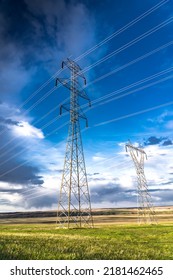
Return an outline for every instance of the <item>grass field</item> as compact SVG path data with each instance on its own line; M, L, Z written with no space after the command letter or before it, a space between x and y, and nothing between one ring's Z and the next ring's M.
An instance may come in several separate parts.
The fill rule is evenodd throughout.
M173 206L165 207L157 207L156 210L158 225L138 225L137 222L138 213L136 208L102 209L97 209L93 211L93 215L95 227L92 229L58 229L56 223L57 211L24 212L6 213L0 213L0 259L31 259L36 260L41 259L45 260L52 259L67 259L71 260L76 259L82 260L83 259L88 260L96 259L100 260L109 259L130 259L128 260L143 259L149 260L158 259L173 259Z
M128 259L132 260L139 259L151 260L154 259L160 260L161 259L173 259L173 224L169 223L169 224L152 225L148 226L128 225L97 225L97 227L93 229L57 229L55 224L16 224L0 225L0 259L31 259L35 260L42 259L71 259L69 260L78 259L80 260L85 259L103 259L121 259Z

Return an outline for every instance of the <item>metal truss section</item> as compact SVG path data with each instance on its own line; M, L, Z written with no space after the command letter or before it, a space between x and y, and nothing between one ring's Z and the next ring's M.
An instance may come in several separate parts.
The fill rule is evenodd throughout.
M59 197L57 217L57 222L60 227L74 228L75 227L93 227L93 220L91 210L91 205L85 164L82 141L80 127L80 118L86 119L86 126L87 124L87 119L80 107L79 98L80 97L87 99L90 103L88 96L82 91L79 88L80 85L78 79L82 77L86 83L85 78L82 73L80 67L73 61L68 59L61 64L63 68L65 64L70 70L71 74L71 80L56 78L56 86L58 81L70 90L70 105L65 104L60 106L60 114L62 113L62 109L69 111L70 115L70 119L68 135L65 156L64 165Z
M133 161L136 171L137 176L137 180L138 206L138 220L139 224L144 223L150 224L157 223L156 216L153 205L152 205L150 193L149 194L147 182L144 171L144 161L145 157L147 160L147 156L144 150L140 148L133 146L130 142L126 145L126 149L127 153L129 150L129 153Z
M70 80L69 79L57 78L56 81L56 86L58 86L58 82L60 83L71 91L75 90L75 89L77 90L78 97L79 96L87 100L88 100L89 104L89 106L91 106L91 102L86 93L83 89L80 89L80 85L77 81L75 85L76 86L77 84L78 88L77 89L75 88L73 88L73 85L72 85Z

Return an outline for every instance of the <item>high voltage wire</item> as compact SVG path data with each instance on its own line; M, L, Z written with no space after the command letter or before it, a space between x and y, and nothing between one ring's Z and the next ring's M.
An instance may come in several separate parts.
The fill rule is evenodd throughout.
M129 66L130 66L144 59L145 58L146 58L172 45L173 45L173 40L169 42L149 52L131 61L130 62L123 65L103 75L98 78L97 78L93 81L89 82L86 87L90 86L90 85L99 81L109 76L122 70L123 70Z
M138 39L142 39L149 35L150 35L154 32L155 32L169 23L173 21L173 17L171 17L171 18L165 21L153 28L138 37L130 42L129 43L125 45L125 49L132 45L131 44L132 41L133 45L134 43L138 42ZM55 91L56 88L53 88L45 94L31 106L25 111L24 115L25 115L35 108L38 104L39 104L49 96L51 95L53 91ZM124 49L123 47L122 47L108 55L100 60L96 62L98 64L102 63L103 61L104 58L104 61L108 59L114 55L117 54L117 50L118 52L118 53ZM91 69L97 65L94 63L95 64L89 65L90 69L86 68L84 69L83 73ZM142 59L142 56L135 61L133 61L126 65L129 65L138 61ZM101 79L101 77L100 77L94 81L93 82L93 83ZM118 70L119 69L112 71L111 70L111 75L114 71L117 72ZM7 130L6 128L3 132ZM105 78L105 75L101 76L103 77L104 76ZM4 146L0 148L4 148ZM170 43L167 44L171 44L171 41ZM92 83L88 84L91 85ZM47 126L48 125L44 126L47 127ZM150 55L149 53L148 56ZM108 75L107 73L106 76ZM42 119L44 118L43 116ZM162 47L164 47L163 45ZM156 49L155 51L157 51ZM121 70L121 67L120 68ZM38 124L38 121L37 122ZM1 133L2 135L2 132ZM11 140L10 141L11 143Z
M135 44L141 40L152 34L157 31L169 24L173 21L173 17L170 17L170 18L159 24L153 28L139 36L133 40L126 44L109 54L104 57L91 65L83 69L82 73L84 73L90 70L98 65L103 62L124 50Z
M93 101L93 104L97 103L112 96L122 92L133 87L141 84L152 79L162 75L171 71L173 71L173 67L171 67L167 69L148 77L144 79L134 83L121 89L108 94ZM164 81L170 78L171 77L172 79L172 76L168 77L165 78L155 82L148 85L146 85L141 88L133 90L117 97L114 97L105 101L90 108L90 109L94 109L95 107L100 106L113 100L115 100L131 94L142 89L150 86L151 85L156 84L160 82ZM25 149L23 149L23 150L12 156L5 161L0 163L0 166L7 162L11 159L18 155L22 154ZM1 154L1 158L2 157L10 151L14 150L17 147L22 143L24 142L22 140L19 144L12 148ZM39 129L42 129L50 125L53 121L51 119L51 121ZM59 127L58 126L58 130L68 124L68 122L67 122ZM46 137L50 136L51 135L55 132L53 130L52 132L46 135ZM8 141L5 146L6 146L12 141ZM60 117L56 117L56 121L58 118ZM85 105L81 106L84 107L85 107ZM88 111L88 109L84 111ZM32 145L31 146L32 148Z
M93 64L83 69L82 73L84 73L92 69L96 66L110 58L116 54L133 45L139 41L140 40L144 39L145 37L150 35L167 25L173 21L173 17L170 17L170 18L159 24L153 28L139 36L133 40L123 46L117 50L116 50L108 55L107 55ZM26 111L27 114L29 112L34 108L51 94L55 89L53 89L51 90L40 98L39 100L28 109Z
M30 146L26 148L25 148L12 156L5 161L1 162L0 165L0 166L7 162L18 155L22 154L24 151L29 150L29 148L33 147L33 145ZM1 158L2 157L9 152L10 152L21 145L22 143L23 145L23 141L22 141L17 145L15 146L10 149L9 149L5 152L1 154ZM68 124L68 120L67 122L63 124L57 128L56 127L56 131L57 131L62 128ZM52 132L48 134L45 136L47 137L53 134L55 132Z
M123 27L118 30L107 37L99 43L94 46L76 58L75 61L77 61L81 59L97 49L99 47L103 45L113 38L120 34L121 33L126 30L137 22L144 18L165 4L170 1L168 0L164 1L162 1L151 8L139 16L135 19L130 22ZM29 102L32 98L36 96L38 92L39 92L49 84L57 75L63 71L63 69L60 69L47 81L35 91L20 105L18 109L20 109ZM6 131L6 129L2 131L1 130L0 135L4 132ZM50 95L52 93L51 91Z
M135 63L142 60L147 57L148 57L165 48L173 44L173 40L169 42L147 53L146 54L139 57L126 64L119 67L108 73L101 76L95 80L91 82L87 85L87 87L94 83L99 81L104 78L108 76L118 72ZM52 109L39 119L35 121L32 125L34 125L38 123L58 107L59 107L59 105ZM51 120L42 127L39 129L43 129L47 127L54 122L60 118L60 116L58 116ZM3 149L15 139L19 137L13 137L13 138L9 140L6 144L1 147L0 149L1 151ZM99 100L107 98L107 94L106 96L100 97ZM112 95L118 92L116 91L115 91L110 94L111 95ZM66 102L69 98L67 98L62 102ZM169 68L163 71L167 71L171 68ZM95 100L91 103L93 104L96 102ZM64 112L63 116L68 114ZM122 89L120 89L119 92L121 92L124 88ZM81 106L84 108L86 105ZM129 86L125 88L127 89L129 87L131 86ZM13 150L16 146L12 148ZM161 72L158 73L162 73L162 70ZM142 79L141 81L143 81ZM133 83L132 85L134 85ZM19 146L18 144L17 146Z
M116 118L103 122L97 124L94 126L99 126L104 125L109 123L118 121L124 119L135 116L141 114L152 111L157 109L164 108L162 107L173 105L173 101L169 101L171 102L164 103L160 105L151 107L151 108L146 109L133 113L129 114Z
M51 93L56 89L52 89L49 91L33 104L30 108L25 111L25 114L30 112L32 110L39 104L49 96L51 95ZM162 1L156 5L137 18L138 20L138 21L142 19L144 14L146 16L160 7L168 2L169 1ZM162 23L135 39L133 41L137 39L145 34L145 37L148 36L146 33L150 32L150 34L149 35L168 24L170 23L171 18ZM41 89L39 89L30 96L19 108L21 108L30 100L35 96L37 91L39 92L40 90L45 87L44 85L40 87ZM107 56L96 62L98 64L102 63L103 62L102 59L104 59L104 61L115 55L115 54L116 51L110 54L109 53L109 57ZM59 70L48 80L50 80L54 79L58 73L59 73L63 70ZM83 72L85 72L95 67L95 64L88 66L90 67L89 69L85 68ZM120 28L121 32L119 33L118 33L119 31L116 32L111 35L113 36L112 38L116 36L121 33L123 31ZM97 48L99 47L99 44L98 44L94 47ZM5 131L6 131L6 129L0 133L0 135ZM103 46L103 44L104 39L101 43ZM104 44L107 42L106 38ZM126 47L127 49L130 45L128 47L126 43ZM126 24L126 28L125 31L127 29L127 25ZM152 30L156 28L158 29L156 30ZM132 40L131 42L130 42L127 44L131 44ZM47 85L48 82L44 83ZM85 52L85 56L87 55ZM129 25L131 23L130 21ZM75 59L78 60L78 58ZM141 37L140 40L142 39ZM91 53L91 48L90 51ZM134 42L132 43L134 44ZM121 48L123 48L122 46ZM130 25L129 26L130 28ZM137 41L135 42L136 43ZM120 50L119 51L120 53Z
M137 82L131 84L118 90L116 90L97 99L92 101L92 104L94 104L108 98L120 93L131 88L141 84L145 82L149 81L156 78L160 76L168 73L173 71L173 67L170 67L155 74L141 80L140 80ZM95 107L99 105L96 105L94 106L88 109L90 110ZM109 100L111 101L112 99L107 100L109 101ZM120 95L123 96L125 95Z
M98 65L103 62L110 58L116 54L133 45L139 41L152 34L158 30L162 28L173 21L173 17L170 18L156 26L143 34L139 36L133 40L121 47L117 50L114 51L103 58L99 60L93 64L83 69L85 70L81 71L84 73ZM51 95L51 94L55 89L56 88L52 89L45 94L38 100L29 108L25 111L25 115L26 114L32 110L39 104L49 96ZM60 70L59 70L58 73L62 71ZM54 75L52 79L56 76ZM30 100L31 98L29 97L28 99ZM25 104L27 103L26 101Z
M34 106L34 104L30 107L33 108L38 105L36 105ZM41 100L44 100L46 97L45 98L43 96ZM38 101L36 102L36 104L39 104L37 103ZM163 23L160 23L163 24ZM155 27L155 28L157 28ZM41 101L39 103L40 103ZM162 1L163 2L163 1ZM167 2L167 1L166 2ZM170 23L170 22L169 22ZM162 26L163 27L163 26ZM160 27L161 28L161 27ZM48 93L47 94L48 94ZM34 106L34 107L33 106Z
M41 194L37 196L38 195L34 196L36 195L33 196L33 194L36 194L36 192L42 190L43 188L43 187L40 189L37 188L39 187L35 187L30 190L27 190L23 192L18 193L18 194L25 195L27 192L32 191L33 191L34 190L34 191L34 193L27 194L25 197L25 199L29 200L35 198L39 197L44 196L50 193L51 192L49 191L54 192L57 190L49 189L49 190L45 188L44 188L43 192L44 190L44 194ZM105 169L108 169L113 167L117 168L121 166L121 168L122 169L126 168L124 167L122 167L124 165L128 166L128 167L132 165L131 162L131 160L129 160L125 162L122 162L118 164L114 165L116 164L110 166ZM106 160L99 162L103 164L105 161ZM107 161L111 159L113 158L108 158ZM35 189L37 190L35 190L34 189Z
M48 112L38 120L36 120L36 121L32 123L32 126L36 125L36 124L47 116L53 111L59 107L59 105L57 106ZM20 138L20 136L16 136L12 138L6 143L4 144L6 145L1 146L0 150L4 149L6 147L12 142L18 138ZM12 148L13 149L18 146L21 145L19 144L24 142L22 140L18 145ZM40 129L43 129L44 127L44 126L47 127L47 123L46 125L42 126ZM64 100L64 101L68 100L68 98ZM9 150L8 151L8 152L12 150L11 149ZM2 154L1 155L1 156L5 154L4 153ZM60 117L59 115L57 119ZM51 122L50 123L51 125Z
M112 119L108 121L99 123L89 128L92 128L96 126L104 125L111 122L114 122L124 119L137 115L142 114L146 112L149 112L157 109L164 108L162 107L173 105L173 101L165 103L164 103L160 105L145 109L131 114L126 115L116 118ZM19 165L11 169L0 175L0 178L8 174L17 169L25 164L29 162L31 162L31 160L27 160L25 161ZM58 144L54 146L55 148Z
M99 43L93 47L91 48L83 54L81 55L77 58L74 60L76 61L80 60L85 56L96 50L99 47L103 45L108 42L108 41L112 39L126 30L130 27L134 25L136 23L150 14L162 6L166 4L169 0L165 1L162 1L151 8L133 20L127 24L123 27L113 33L107 37Z
M47 82L43 84L45 85L44 87L43 85L30 96L26 99L28 100L24 100L26 101L24 102L19 106L18 110L22 109L22 107L30 101L37 93L41 91L41 89L43 89L48 83L48 81ZM44 95L46 95L46 96L45 98L49 96L53 91L53 89L52 89ZM53 77L49 79L49 80L52 79L51 80L55 78L56 77L56 73L59 74L62 70L60 72L60 70L56 72L54 76L51 76ZM0 132L0 135L6 131L7 130L6 128ZM29 111L28 109L27 114Z
M149 87L157 84L162 82L173 78L173 75L169 75L171 76L168 76L159 80L148 84L139 88L138 88L126 93L119 96L116 96L101 103L96 105L89 109L91 110L91 109L96 107L99 106L103 105L111 101L119 99L132 94L139 91Z
M128 63L121 66L122 67L117 68L110 72L107 72L109 73L103 75L87 84L86 88L92 84L99 81L100 80L106 77L122 70L129 66L130 66L135 63L143 59L152 55L161 50L162 50L167 47L173 44L173 40L169 42L149 52L144 55L141 56L136 59L135 59ZM161 72L162 73L165 74L162 72L167 71L164 73L166 73L172 70L172 67L158 73L159 76ZM59 116L50 121L51 123L59 119ZM104 98L108 96L102 96L104 97L100 97L99 100L104 99ZM133 86L138 83L140 82L138 82L133 84L132 84ZM119 90L120 92L125 89L125 88ZM95 100L93 100L92 103L93 105L95 102ZM128 89L131 85L129 86L127 86L126 89ZM87 105L83 105L82 108L83 108ZM142 80L139 81L142 82L146 79ZM110 94L114 94L116 92L114 92ZM155 75L151 76L149 77L155 77L153 76ZM62 115L66 115L66 113ZM148 79L150 78L145 78ZM98 102L98 99L96 99L97 100Z
M173 71L173 67L171 67L158 73L141 80L130 85L123 88L119 90L117 90L97 99L92 101L92 104L94 104L113 95L120 93L125 90L138 85L152 79L164 74L168 73L169 72ZM69 113L65 113L60 116L58 116L51 120L42 127L40 128L43 129L47 127L51 124L57 120L62 116L64 116L68 114ZM87 106L87 104L85 104L80 107L83 108ZM88 107L87 111L94 108L96 106L89 108ZM90 83L91 84L95 82L95 80ZM171 41L171 44L173 44L173 41ZM161 48L157 48L157 50L159 49L163 49ZM112 75L112 70L111 73ZM166 45L167 47L167 44Z
M47 190L45 187L44 190L43 189L43 187L40 189L37 188L39 187L34 187L32 188L22 192L17 192L18 190L17 191L16 189L16 193L20 195L23 195L28 194L25 196L24 198L28 200L38 198L36 197L41 197L46 195L49 194L51 193L49 192L54 192L56 191L51 189ZM121 165L124 165L129 166L129 163L131 163L130 159L129 161L119 163L119 164L114 165L110 166L107 168L106 169L110 168L115 167L117 168L121 166L121 168L122 169L126 168ZM100 161L99 164L102 164L109 160L121 157L123 156L119 155L114 157L108 158L105 160ZM34 189L34 194L38 191L42 190L45 192L44 193L37 196L38 195L35 195L33 197L33 193L27 194L27 193L33 191ZM96 163L95 165L97 165Z
M146 54L141 56L136 59L135 59L128 63L104 75L89 83L88 86L112 74L122 70L127 67L147 57L167 47L173 44L173 41L172 41L168 42L169 43L163 45L158 48L154 49L153 51L149 52ZM60 118L59 116L55 118L49 122L50 124L54 122L55 121ZM40 121L38 119L37 121L32 124L34 125ZM48 122L45 126L46 127L48 126ZM46 115L47 115L51 112L49 111ZM40 119L42 119L46 116L44 116ZM69 99L67 98L64 102ZM2 148L1 146L1 149L5 147L3 146ZM5 146L8 144L6 142L6 145ZM63 115L65 115L64 113ZM11 140L10 141L11 143Z
M173 67L170 67L170 68L163 70L157 73L139 81L115 91L112 92L104 96L97 99L93 100L92 104L94 104L109 98L109 99L101 103L95 105L84 111L85 112L99 106L104 105L104 104L124 97L130 95L143 89L147 88L151 86L167 80L173 78L173 75L166 77L154 82L148 84L121 95L120 96L116 96L110 99L110 97L111 97L120 93L135 86L139 85L147 81L149 81L155 78L170 72L173 71ZM23 153L26 149L26 148L25 148L12 156L5 161L0 163L0 166L7 162L11 159ZM56 130L57 131L68 124L68 120L67 122L63 124L50 133L46 135L46 138L53 134ZM13 150L20 145L20 144L24 142L22 140L19 144L12 148L1 154L1 157L8 153L8 152ZM52 120L48 123L39 129L42 129L50 125L54 120L54 118L52 122ZM80 107L82 108L86 107L85 103L84 105ZM60 116L59 116L55 118L56 120L60 118ZM28 150L32 145L29 147L27 147ZM6 145L10 143L8 142L7 142ZM63 114L64 115L67 113Z
M107 37L99 43L97 44L93 47L86 51L82 54L78 56L78 57L73 60L78 61L80 60L89 54L94 51L99 47L103 45L113 38L120 34L121 33L126 30L133 25L153 12L164 5L170 1L168 0L165 1L163 0L139 16L135 19L130 22L123 27L118 30L109 36ZM29 101L40 91L56 77L59 73L63 71L63 69L61 69L56 72L56 73L37 90L30 96L28 97L26 101L25 100L19 108L22 108Z

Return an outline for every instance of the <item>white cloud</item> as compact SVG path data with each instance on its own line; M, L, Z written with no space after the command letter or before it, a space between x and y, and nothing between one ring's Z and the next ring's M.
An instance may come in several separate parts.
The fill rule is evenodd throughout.
M14 126L13 129L14 132L16 136L20 136L25 137L34 138L43 139L44 137L44 136L43 132L39 129L31 125L27 122L25 121L21 121L18 126Z
M97 156L93 156L92 159L94 162L101 162L106 159L103 157Z
M137 178L134 166L132 161L123 151L124 147L122 145L115 160L111 152L103 155L101 154L95 153L95 155L99 156L105 160L93 161L93 158L87 159L87 166L88 180L90 192L92 194L91 199L93 202L92 207L132 207L137 206L137 200L136 196L137 192ZM57 206L58 198L61 182L65 147L63 142L56 148L52 148L51 145L45 142L41 144L39 152L34 155L36 161L39 161L43 163L42 175L44 180L42 187L32 189L23 196L21 194L15 198L19 201L18 206L20 208L22 204L25 205L25 209L55 209ZM166 204L168 200L166 193L173 191L173 166L172 162L173 152L172 146L149 145L144 148L148 156L148 160L145 163L145 173L149 190L156 190L151 193L154 204L161 205ZM12 202L11 193L10 195L5 197L11 204ZM171 200L171 195L169 199L169 205ZM163 190L167 189L163 194Z

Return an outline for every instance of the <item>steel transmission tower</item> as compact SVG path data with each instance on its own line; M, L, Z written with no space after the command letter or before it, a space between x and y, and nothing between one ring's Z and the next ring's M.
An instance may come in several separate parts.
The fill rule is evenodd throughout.
M135 147L129 142L126 146L126 151L129 151L131 157L134 163L136 171L138 186L137 184L138 198L138 220L140 224L143 223L156 223L155 211L151 202L151 197L148 191L148 187L146 178L144 172L144 161L145 157L147 160L147 156L144 150L140 148Z
M64 86L70 90L70 104L64 104L60 106L60 114L62 114L62 109L69 111L70 115L70 119L68 135L66 147L64 166L61 185L58 205L57 222L60 226L65 227L93 227L93 220L91 212L91 205L86 172L84 156L80 128L80 124L79 119L82 118L86 120L86 126L88 126L87 119L80 107L79 100L81 98L87 99L91 107L90 101L87 95L84 90L80 88L79 78L83 79L86 85L86 80L84 76L80 67L73 60L68 59L62 62L62 68L66 67L69 68L71 75L71 79L66 79L56 78L56 86L60 83Z

